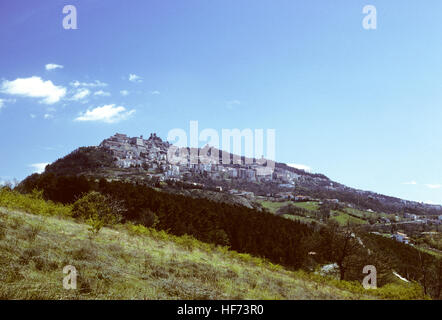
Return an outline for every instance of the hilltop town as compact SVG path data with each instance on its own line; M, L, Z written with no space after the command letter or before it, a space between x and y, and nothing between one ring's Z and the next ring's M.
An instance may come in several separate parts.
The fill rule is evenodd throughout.
M82 175L94 178L104 178L108 180L137 182L173 192L185 192L182 190L200 190L199 194L207 193L207 191L219 193L211 196L225 198L232 195L247 199L252 202L263 201L326 201L342 204L367 211L392 214L403 216L407 213L419 216L428 216L436 217L442 214L442 206L422 203L397 198L372 192L352 188L331 180L323 174L313 173L291 167L283 163L271 161L263 158L252 159L232 154L207 145L202 148L180 148L165 141L153 132L146 140L143 136L130 137L125 134L118 133L100 142L99 146L81 147L64 157L47 166L45 172L57 175Z
M110 151L114 159L116 166L120 168L143 168L150 174L156 174L162 182L168 179L184 180L196 176L202 176L214 180L236 180L259 183L272 182L278 183L283 188L294 188L301 175L291 171L275 167L274 162L263 159L248 159L229 154L227 156L230 161L225 163L226 152L208 146L198 149L178 148L163 140L154 133L147 139L141 137L129 137L124 134L117 134L103 141L99 146Z

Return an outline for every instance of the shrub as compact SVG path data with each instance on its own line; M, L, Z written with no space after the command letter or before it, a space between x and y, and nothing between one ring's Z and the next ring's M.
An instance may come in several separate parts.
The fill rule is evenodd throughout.
M423 289L417 282L413 282L408 284L395 284L391 283L384 286L376 290L375 290L374 294L384 299L412 300L423 299L429 299L424 293Z
M106 225L114 225L121 221L122 217L120 213L123 209L121 204L113 200L109 197L94 191L87 194L78 200L73 204L72 211L73 217L83 219L91 226L91 231L98 233L102 227Z
M71 207L67 205L58 204L51 201L45 201L42 197L42 192L35 189L29 194L22 194L16 191L12 191L11 189L7 188L0 188L0 206L10 209L17 210L22 210L26 211L30 213L41 215L46 215L71 216Z
M135 225L131 223L127 223L126 226L129 232L133 235L143 235L150 236L151 234L150 229L142 225Z
M157 215L152 211L148 209L145 209L141 211L139 220L141 224L149 228L153 228L159 223L159 219Z
M97 233L98 233L105 224L105 223L104 219L96 215L89 217L86 221L86 222L90 227L90 231L96 234Z

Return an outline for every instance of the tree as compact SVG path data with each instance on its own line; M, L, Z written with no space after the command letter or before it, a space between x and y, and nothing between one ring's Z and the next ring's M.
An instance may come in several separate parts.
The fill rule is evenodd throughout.
M348 222L343 228L335 221L329 220L323 234L319 250L330 262L336 262L339 268L340 279L344 281L347 271L354 266L360 266L361 254L360 256L361 246L360 240L356 235L355 230L356 228Z
M72 211L73 217L84 219L92 228L94 232L98 232L104 225L110 225L118 223L122 220L122 212L125 210L121 202L113 199L100 193L95 191L91 191L81 198L76 201L73 205Z
M431 265L430 256L424 253L419 250L418 252L419 260L419 265L418 263L421 278L420 281L424 289L424 294L427 294L428 290L428 282L430 273L430 269Z
M328 218L329 220L331 214L331 210L329 206L324 203L324 204L321 205L319 209L320 215L323 220L324 221L328 221Z

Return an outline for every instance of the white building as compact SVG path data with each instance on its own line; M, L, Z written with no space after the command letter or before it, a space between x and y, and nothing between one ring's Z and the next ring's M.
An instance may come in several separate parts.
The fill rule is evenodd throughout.
M392 238L399 242L407 244L409 244L409 239L407 235L403 233L399 232L396 232L396 234L394 234L393 233Z

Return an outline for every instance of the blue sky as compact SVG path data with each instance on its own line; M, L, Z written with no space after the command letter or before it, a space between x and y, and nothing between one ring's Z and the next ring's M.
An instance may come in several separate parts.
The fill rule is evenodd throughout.
M118 131L133 136L155 132L165 139L172 128L188 129L190 120L198 120L200 128L229 129L259 128L276 130L276 161L304 165L346 185L418 201L442 204L442 173L440 166L442 155L442 44L440 40L442 3L438 0L418 1L302 0L219 0L73 1L32 1L16 0L0 2L0 131L1 137L0 180L22 179L35 170L35 164L52 162L80 146L95 145ZM73 5L77 7L78 30L65 30L62 25L64 5ZM374 5L377 9L377 30L365 30L362 26L364 5Z

